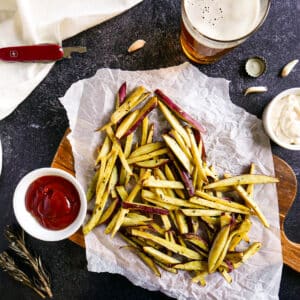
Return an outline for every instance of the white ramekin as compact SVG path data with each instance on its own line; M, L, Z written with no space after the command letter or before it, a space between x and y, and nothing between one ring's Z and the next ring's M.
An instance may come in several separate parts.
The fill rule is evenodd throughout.
M300 95L300 88L293 88L286 90L277 95L266 107L263 113L263 117L262 118L265 130L268 135L275 143L284 148L291 150L300 150L300 145L292 145L284 142L277 137L274 132L271 125L272 110L273 110L279 100L284 97L290 95Z
M83 223L84 219L86 215L87 207L87 203L85 193L82 187L75 177L65 171L59 169L53 168L43 168L34 170L23 177L18 184L15 190L13 200L13 207L16 218L21 227L30 235L38 239L46 241L58 241L67 238L76 232L80 227ZM63 178L69 181L75 187L78 192L81 204L79 212L76 218L70 225L65 228L61 230L50 230L40 225L37 221L32 215L26 208L25 201L25 196L28 189L31 183L37 179L44 176L58 176Z

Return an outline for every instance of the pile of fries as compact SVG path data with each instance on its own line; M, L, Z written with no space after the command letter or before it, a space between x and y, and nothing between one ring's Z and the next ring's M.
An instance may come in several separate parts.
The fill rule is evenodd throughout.
M213 167L208 165L203 140L201 135L205 130L201 125L158 89L153 95L140 85L128 95L125 82L118 91L115 111L111 115L110 121L99 130L106 132L106 136L96 158L96 172L92 180L87 193L88 202L95 198L93 213L83 228L84 234L88 234L93 228L102 224L106 224L105 233L114 237L117 232L128 245L127 249L133 250L153 272L156 276L161 276L160 269L175 273L182 269L190 273L193 282L205 285L207 274L220 272L228 282L232 281L229 273L238 267L261 248L261 243L257 242L250 243L248 233L251 227L250 216L257 216L265 227L269 227L268 222L253 199L254 184L271 183L279 182L276 178L255 174L255 165L251 164L249 174L234 176L226 173L221 179ZM154 141L154 124L149 124L149 114L158 107L170 126L169 132L161 133L161 141ZM241 241L246 242L243 251L238 251Z

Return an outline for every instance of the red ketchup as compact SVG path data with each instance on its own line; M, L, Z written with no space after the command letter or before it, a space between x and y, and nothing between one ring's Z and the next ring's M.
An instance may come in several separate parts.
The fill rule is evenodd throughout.
M67 180L58 176L45 176L39 178L32 183L27 190L25 198L26 208L37 220L45 228L53 230L60 230L65 228L75 220L80 210L80 200L78 192L74 186Z

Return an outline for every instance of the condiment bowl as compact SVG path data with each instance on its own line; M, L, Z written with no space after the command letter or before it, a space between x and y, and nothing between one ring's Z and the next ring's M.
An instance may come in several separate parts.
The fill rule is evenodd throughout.
M16 218L21 227L30 235L38 239L46 241L59 241L67 238L76 232L80 227L83 224L87 209L87 203L85 193L82 187L75 177L65 171L54 168L40 168L42 169L37 169L29 173L22 178L15 189L13 200L13 207ZM74 186L78 193L80 201L80 209L74 221L64 229L56 230L47 229L40 224L32 214L26 209L25 197L29 187L35 180L45 176L58 176L70 182Z
M262 118L264 127L266 132L271 139L277 144L282 147L286 149L293 150L300 150L300 145L295 145L287 143L283 141L278 137L276 135L273 129L272 128L272 116L275 108L278 103L278 101L284 97L291 95L300 95L300 88L290 88L292 89L285 90L276 96L266 107L263 113L263 117Z

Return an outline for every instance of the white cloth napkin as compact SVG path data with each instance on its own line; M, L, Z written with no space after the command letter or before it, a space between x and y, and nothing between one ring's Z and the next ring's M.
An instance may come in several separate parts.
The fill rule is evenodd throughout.
M5 47L15 45L23 45L43 43L56 43L61 44L62 40L70 37L80 32L107 20L121 13L142 1L143 0L74 0L70 1L52 0L6 0L0 2L0 47ZM12 112L34 89L44 78L48 74L54 63L43 64L39 63L9 63L0 61L0 89L1 93L0 104L0 120L4 118Z

